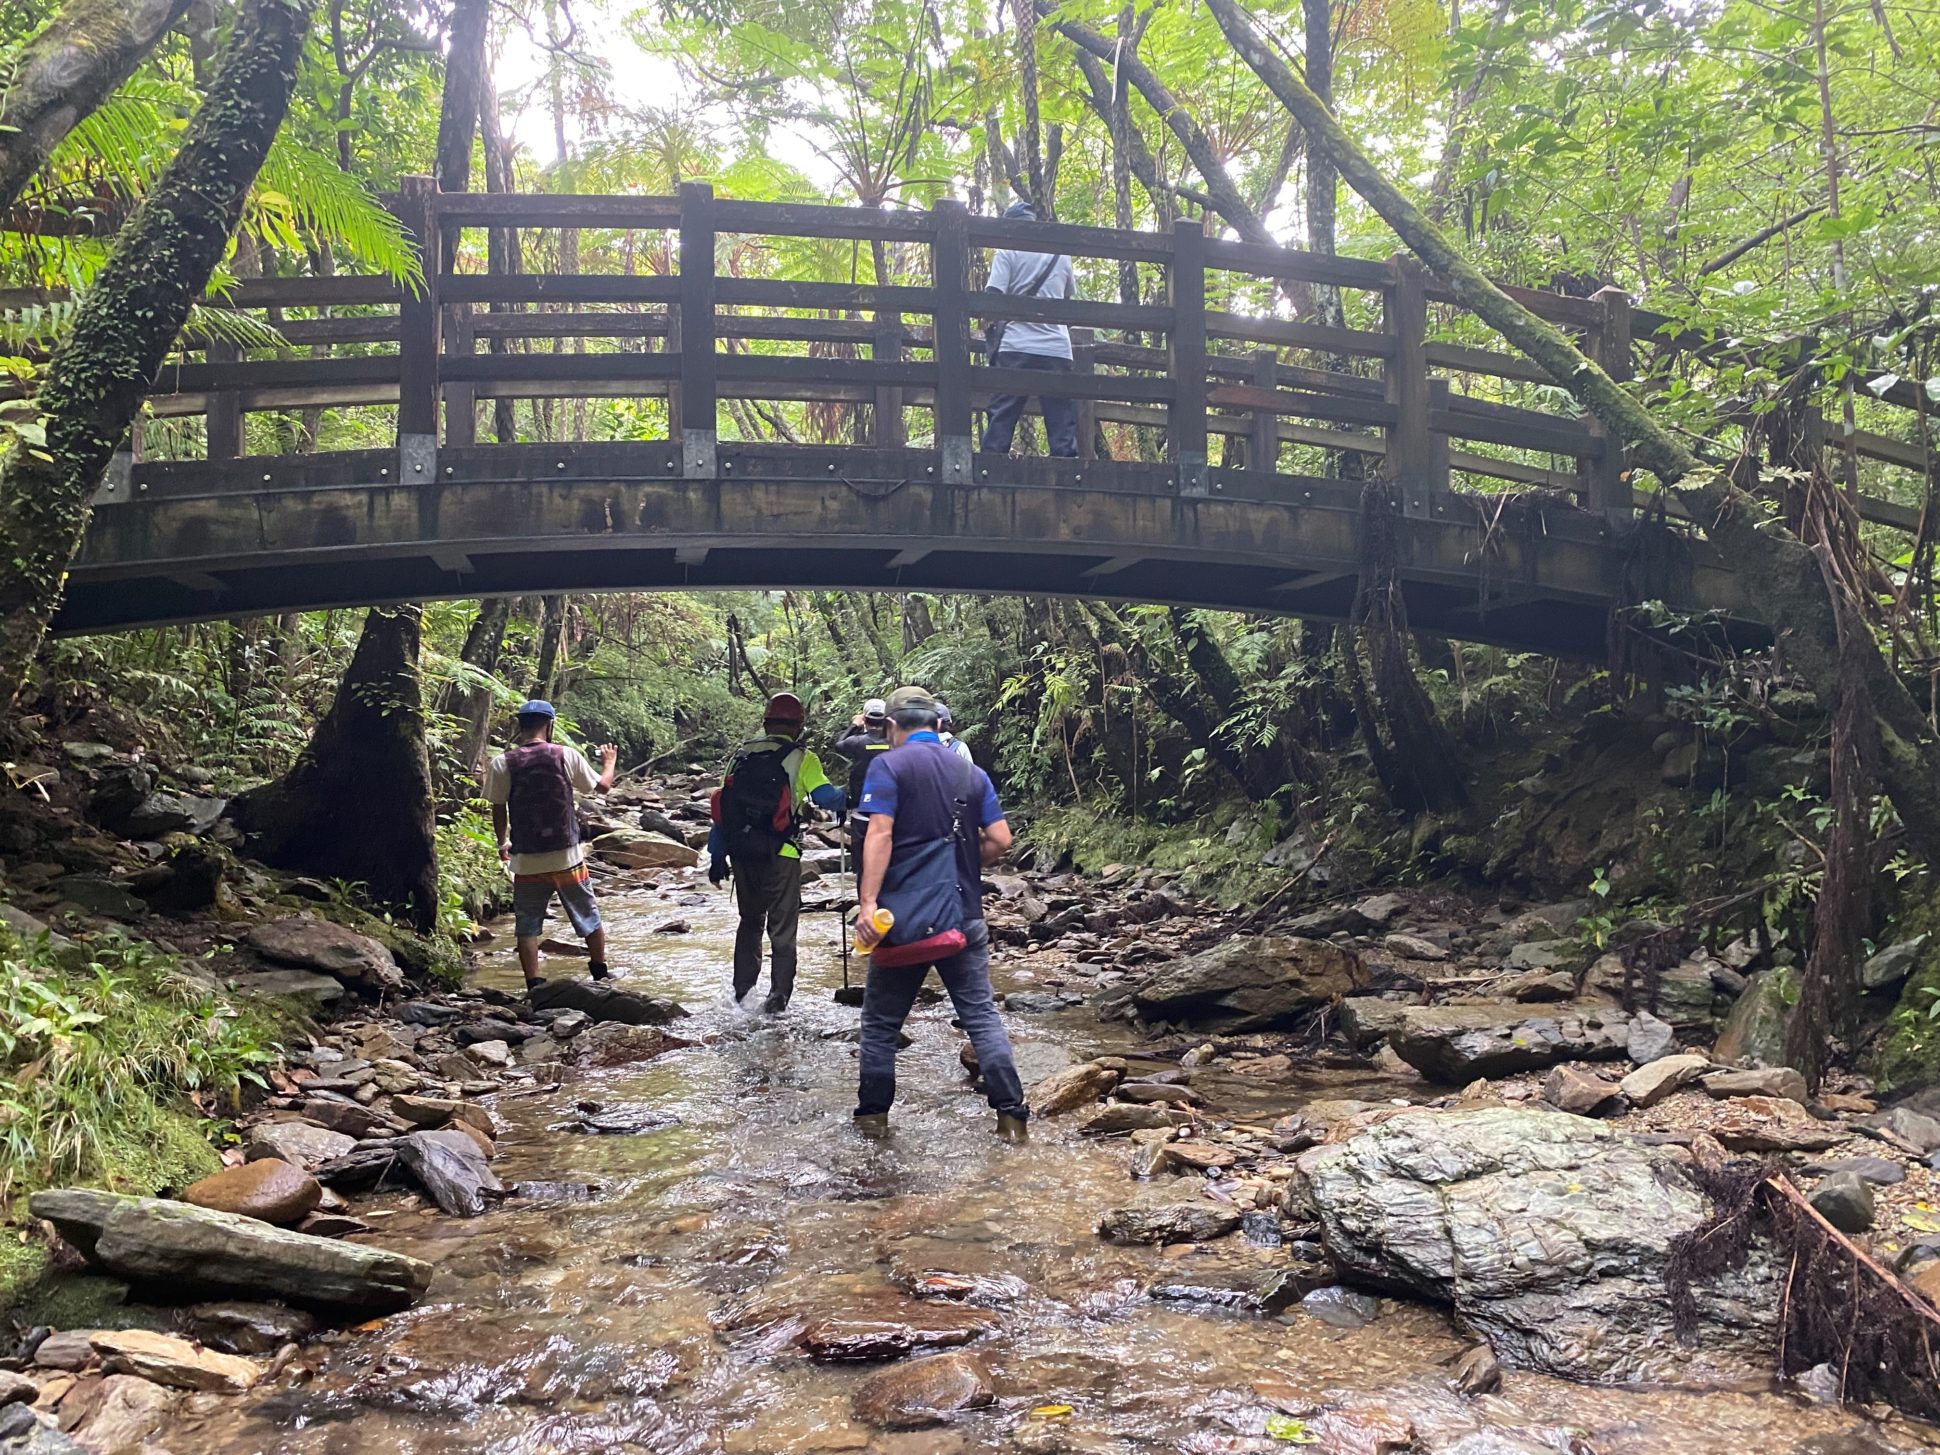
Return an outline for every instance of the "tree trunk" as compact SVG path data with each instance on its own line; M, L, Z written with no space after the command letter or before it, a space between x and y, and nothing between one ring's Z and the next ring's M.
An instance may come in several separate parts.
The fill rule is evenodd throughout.
M559 594L542 597L542 618L540 642L531 695L536 698L548 698L556 675L559 654L565 623L565 598Z
M484 78L479 122L483 140L486 191L507 194L515 190L512 164L501 121L497 92L488 75ZM516 227L488 229L487 273L499 276L523 272L522 244ZM494 432L500 444L517 443L515 400L503 397L494 400ZM494 333L489 350L498 356L513 352L512 341ZM494 313L519 310L516 304L491 303L487 311Z
M16 441L0 462L0 555L12 568L0 581L0 707L16 697L61 595L66 571L80 545L102 472L138 417L145 394L227 246L249 189L287 112L314 0L250 0L237 23L222 64L178 151L124 230L91 289L83 296L70 334L55 352L37 399L48 439L44 453Z
M98 108L128 77L189 8L189 0L70 0L52 22L22 50L10 65L0 115L0 217L10 212L25 187L75 125Z
M267 864L294 872L361 883L375 902L401 910L421 934L434 928L438 901L431 774L425 744L425 714L417 668L422 616L417 607L372 608L332 706L286 777L238 796L229 812L250 840L249 853Z
M461 650L461 660L482 672L496 673L504 639L504 632L510 616L510 598L496 597L482 602ZM488 741L494 695L488 686L480 686L469 690L461 712L466 724L460 747L460 761L474 772L479 767Z
M490 11L489 0L453 0L434 167L441 192L461 192L469 190L474 144L479 128L487 70L487 46ZM456 248L456 229L451 229L450 247Z
M1725 470L1701 461L1559 330L1501 291L1394 185L1259 34L1231 0L1207 0L1209 9L1242 58L1333 158L1342 175L1461 303L1547 371L1626 446L1635 460L1678 494L1707 537L1738 572L1747 600L1759 601L1795 672L1811 684L1828 710L1835 706L1840 639L1832 599L1817 565L1800 541L1771 520L1761 503ZM1880 777L1914 844L1928 863L1940 865L1940 758L1925 716L1868 631L1853 633L1850 649L1859 656L1876 716Z

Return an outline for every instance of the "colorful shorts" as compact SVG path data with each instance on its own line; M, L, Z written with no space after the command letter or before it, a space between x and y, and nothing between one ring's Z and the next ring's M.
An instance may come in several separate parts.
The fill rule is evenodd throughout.
M602 922L590 885L590 873L583 863L573 869L514 877L513 898L516 936L522 939L537 938L543 934L550 904L556 894L575 930L585 938L602 928Z

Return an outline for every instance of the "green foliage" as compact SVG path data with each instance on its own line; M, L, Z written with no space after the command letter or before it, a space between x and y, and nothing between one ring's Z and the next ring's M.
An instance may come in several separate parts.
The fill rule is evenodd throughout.
M45 935L26 945L0 934L0 1122L0 1208L37 1188L80 1180L149 1193L175 1178L215 1170L206 1139L184 1134L197 1111L191 1095L210 1108L236 1105L245 1084L262 1085L261 1070L275 1059L275 1024L261 1013L244 1011L210 990L207 968L189 967L138 942L112 939L66 948Z

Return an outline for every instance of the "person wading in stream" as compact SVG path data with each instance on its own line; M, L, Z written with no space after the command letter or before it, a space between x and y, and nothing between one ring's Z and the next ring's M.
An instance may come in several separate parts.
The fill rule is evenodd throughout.
M848 821L848 868L850 873L859 874L863 836L866 830L866 816L859 810L865 774L876 757L889 750L887 706L884 699L872 698L865 703L864 710L853 719L851 727L834 741L833 750L849 760L851 766L846 793L850 814Z
M1006 370L1069 373L1074 365L1068 329L1062 324L1015 321L992 324L986 336L991 365ZM1075 293L1074 271L1068 256L1000 248L993 260L986 291L1034 299L1069 300ZM1018 423L1028 403L1028 395L999 393L990 400L980 451L1008 455ZM1077 414L1073 401L1068 397L1040 396L1050 456L1076 458L1079 453ZM1029 203L1017 202L1005 211L1005 220L1036 222L1036 212Z
M785 1010L795 985L802 876L800 828L809 803L839 816L845 806L845 794L829 782L818 757L799 742L805 717L802 702L790 692L771 697L764 712L763 735L740 746L714 799L709 842L709 880L717 886L732 874L739 903L739 919L734 954L733 984L736 1003L743 1004L759 978L764 927L772 953L770 992L761 1009L771 1014Z
M1026 1141L1029 1112L1008 1036L996 1009L989 977L989 938L981 903L981 870L1006 855L1013 839L989 776L941 743L937 703L922 689L904 687L888 699L892 749L869 766L861 806L869 816L858 895L858 936L872 951L860 1021L858 1128L874 1136L886 1131L894 1093L899 1034L931 965L937 970L977 1055L987 1097L998 1114L998 1134L1008 1141ZM885 937L875 929L875 913L886 906L897 918Z
M556 713L550 702L533 699L519 708L514 746L490 760L483 787L501 852L514 877L514 908L517 955L529 995L544 983L539 976L539 945L552 899L557 895L576 931L586 940L594 980L609 979L604 927L592 892L575 804L575 792L606 792L614 782L617 752L612 744L600 745L602 771L597 775L583 753L552 741Z

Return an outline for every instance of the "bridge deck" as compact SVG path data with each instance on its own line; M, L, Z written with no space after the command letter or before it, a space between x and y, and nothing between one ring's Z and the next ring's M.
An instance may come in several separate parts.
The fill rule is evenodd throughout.
M151 411L204 443L206 459L120 459L106 480L56 628L74 631L372 601L574 589L822 586L1080 594L1341 617L1361 559L1358 486L1318 475L1325 451L1353 450L1398 483L1401 575L1416 626L1571 655L1600 652L1610 602L1654 595L1755 620L1728 570L1701 545L1656 527L1640 534L1624 461L1523 359L1478 345L1479 332L1408 259L1346 259L1209 239L1191 222L1165 235L970 217L954 203L924 213L737 202L690 183L674 198L446 196L414 177L397 204L430 266L421 290L363 277L256 280L229 300L272 321L283 346L249 353L216 339L195 341L155 382ZM1019 299L976 290L983 250L1007 245L1159 270L1163 305ZM477 273L466 229L575 227L616 233L627 266L657 260L664 273ZM479 445L479 419L509 399L657 401L632 416L664 439ZM975 413L994 391L1068 396L1079 410L1083 459L1001 458L972 452ZM394 447L306 455L244 456L246 413L303 410L394 411ZM1622 378L1632 372L1635 335L1662 327L1612 289L1591 300L1523 294ZM1078 343L1073 371L1049 376L973 362L972 323L1002 319L1065 323ZM750 240L762 250L835 243L845 281L739 276ZM758 442L761 403L814 401L816 429L857 443ZM1888 433L1871 433L1857 447L1881 468L1922 468L1927 454ZM1350 328L1304 321L1319 288L1342 290ZM898 283L866 282L870 241L888 246ZM1867 518L1910 527L1913 511L1869 499ZM1106 428L1119 447L1163 459L1093 459ZM1504 485L1538 492L1505 509Z

